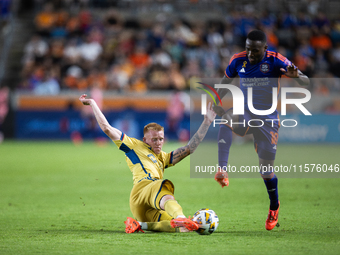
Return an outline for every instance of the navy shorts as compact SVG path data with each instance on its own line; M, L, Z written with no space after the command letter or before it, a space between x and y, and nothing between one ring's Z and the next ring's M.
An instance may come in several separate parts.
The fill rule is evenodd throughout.
M232 129L234 133L241 136L245 136L247 134L253 134L254 139L254 143L255 149L258 154L259 158L267 160L274 160L275 158L278 139L278 132L280 125L279 120L265 119L260 119L258 115L253 115L249 110L245 110L244 116L240 115L238 123L243 123L235 127L235 129L233 124Z

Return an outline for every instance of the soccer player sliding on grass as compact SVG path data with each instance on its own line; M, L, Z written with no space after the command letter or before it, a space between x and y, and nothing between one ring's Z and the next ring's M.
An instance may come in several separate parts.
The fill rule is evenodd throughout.
M132 233L146 230L168 232L184 232L198 230L198 224L185 217L181 207L174 198L174 186L172 182L163 178L164 170L176 164L189 155L193 153L205 136L210 125L216 116L216 114L212 109L211 102L208 106L207 112L201 125L186 146L181 147L169 153L163 152L162 148L164 141L164 128L156 123L149 123L144 128L144 134L143 141L130 137L119 130L111 126L93 99L87 99L85 94L78 99L84 104L91 106L98 124L108 137L112 139L119 149L125 152L127 164L133 175L133 187L130 196L130 208L132 213L136 220L130 217L124 222L126 226L125 233Z
M272 88L275 87L279 89L279 79L283 74L294 79L301 85L309 85L309 79L293 64L285 57L276 52L267 50L267 46L266 35L261 30L254 30L249 33L246 40L246 50L234 55L231 59L220 84L230 84L237 75L240 77L240 87L244 95L245 100L244 115L233 115L232 108L225 112L220 106L213 106L215 112L229 123L236 123L231 126L227 124L220 125L218 137L218 158L220 169L227 169L229 153L232 141L232 132L238 135L243 136L247 134L253 134L255 149L258 155L261 174L267 189L270 200L270 206L268 215L265 225L266 230L271 230L277 225L280 204L279 200L277 187L278 179L273 171L264 171L264 165L268 169L274 166L274 162L278 138L278 131L280 124L277 109L271 114L258 116L250 112L247 102L247 88L252 87L253 91L252 95L254 108L258 110L266 110L271 108L272 104ZM223 187L229 185L228 174L226 171L218 171L215 176L216 181ZM221 98L228 93L228 89L218 89L218 93ZM247 122L252 119L251 125L256 127L250 127Z

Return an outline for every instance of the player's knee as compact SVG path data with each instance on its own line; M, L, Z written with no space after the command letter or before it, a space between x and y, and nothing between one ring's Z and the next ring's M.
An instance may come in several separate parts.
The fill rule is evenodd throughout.
M265 174L261 173L261 178L262 176L263 180L267 180L265 181L270 180L273 178L274 178L275 175L274 172L270 172L272 173Z
M165 209L164 206L165 206L165 202L169 200L175 200L174 196L170 195L165 195L161 198L160 203L160 207L163 211Z
M240 130L238 135L244 136L246 133L248 129L248 126L244 120L240 119L241 118L237 115L230 115L229 118L230 119L229 121L230 125L235 133L236 130Z
M265 165L269 164L273 164L274 160L275 160L276 152L274 149L271 151L265 150L260 147L257 148L257 153L259 157L260 163L260 164ZM275 147L274 145L273 147Z
M260 170L261 177L265 180L269 180L273 178L275 174L274 171L274 160L265 159L261 158L259 158ZM274 156L275 158L275 153Z

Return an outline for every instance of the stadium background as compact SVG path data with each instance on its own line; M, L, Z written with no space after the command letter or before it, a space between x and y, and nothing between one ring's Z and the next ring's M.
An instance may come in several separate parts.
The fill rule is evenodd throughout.
M339 80L340 54L340 37L339 2L330 0L280 1L135 1L83 0L35 1L3 0L1 4L2 17L0 81L2 99L1 107L0 130L7 139L60 139L103 138L103 134L94 123L89 111L83 109L77 99L81 93L95 94L110 123L115 124L136 137L141 137L140 128L150 121L156 121L165 126L169 140L187 140L190 123L190 103L193 99L189 98L190 78L221 78L232 54L243 50L246 33L253 28L261 28L267 33L269 49L278 51L291 60L313 80L310 87L312 98L306 106L314 116L305 118L296 107L287 112L301 123L294 129L281 128L279 142L340 142L340 84ZM214 139L216 132L209 132L208 139Z

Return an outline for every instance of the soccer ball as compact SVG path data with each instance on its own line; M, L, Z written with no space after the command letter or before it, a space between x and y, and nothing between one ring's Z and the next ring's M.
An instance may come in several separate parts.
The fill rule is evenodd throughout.
M203 208L203 209L197 211L194 215L192 219L195 222L199 224L199 228L196 232L201 235L209 235L213 233L217 228L219 224L219 219L215 212L212 210L207 208Z

